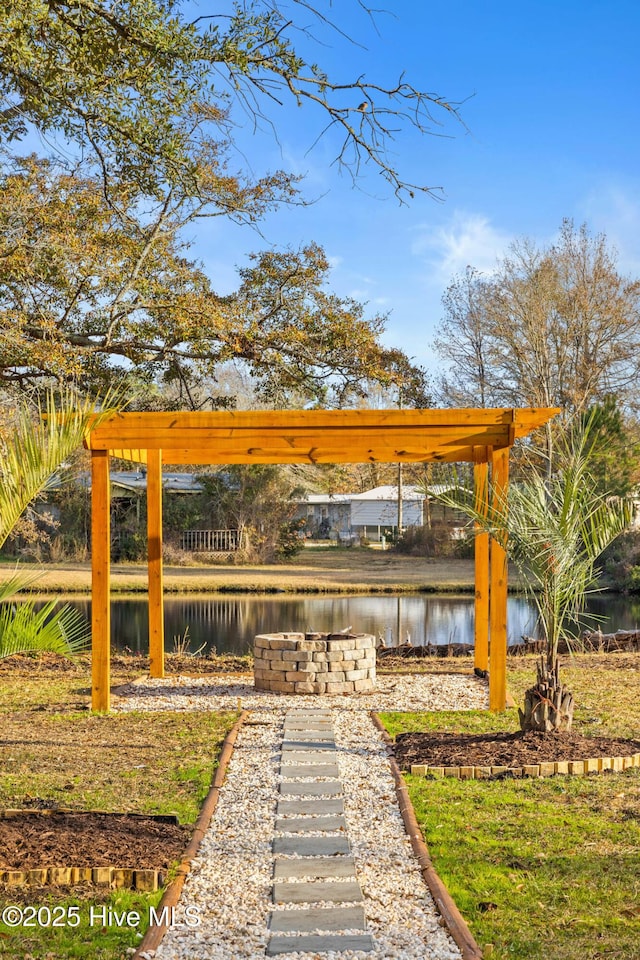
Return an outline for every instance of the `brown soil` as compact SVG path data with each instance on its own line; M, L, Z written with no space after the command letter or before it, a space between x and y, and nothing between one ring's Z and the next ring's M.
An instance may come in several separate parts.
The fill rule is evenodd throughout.
M11 676L24 672L30 676L47 673L65 675L69 675L85 673L90 663L89 655L84 654L72 659L67 658L51 653L43 653L36 656L21 655L0 659L0 676ZM165 674L170 675L228 673L246 672L251 670L251 661L245 657L237 656L233 654L212 654L205 656L194 656L165 653ZM121 674L125 674L127 678L144 675L149 672L149 657L145 655L127 655L114 653L111 657L111 671L119 680Z
M435 766L497 766L518 767L540 763L566 760L577 761L600 757L626 756L640 751L640 741L615 739L603 737L588 737L573 731L568 732L536 733L505 733L463 734L444 732L407 733L398 735L395 744L395 756L401 768L408 771L413 764Z
M47 814L26 813L0 819L0 869L34 869L54 866L65 867L88 867L111 866L119 868L148 869L164 871L175 861L181 859L190 837L190 828L155 818L140 816L69 812L55 812Z

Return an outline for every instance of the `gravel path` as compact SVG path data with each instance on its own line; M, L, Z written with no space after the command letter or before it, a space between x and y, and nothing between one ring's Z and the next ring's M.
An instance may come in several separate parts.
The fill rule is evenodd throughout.
M285 712L292 709L329 707L337 748L337 760L344 798L344 812L358 879L362 890L368 931L373 935L375 947L372 952L347 951L317 954L280 953L283 960L309 957L382 960L459 960L460 950L438 922L438 916L404 830L383 740L368 715L368 710L463 709L487 707L486 684L471 678L456 676L378 677L378 691L356 698L286 696L255 693L249 676L203 678L177 678L139 681L122 690L116 709L161 710L226 709L240 705L252 711L238 738L214 816L185 884L176 919L155 955L158 960L263 960L269 939L268 922L272 910L273 858L272 845L280 780L280 756ZM187 924L186 908L201 921L198 926Z

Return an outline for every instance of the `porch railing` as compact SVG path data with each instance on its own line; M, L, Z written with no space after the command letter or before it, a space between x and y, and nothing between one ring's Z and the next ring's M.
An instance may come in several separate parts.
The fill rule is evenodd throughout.
M181 549L192 552L213 553L231 553L236 552L244 546L244 529L224 529L222 530L191 530L185 531L181 534L180 543Z

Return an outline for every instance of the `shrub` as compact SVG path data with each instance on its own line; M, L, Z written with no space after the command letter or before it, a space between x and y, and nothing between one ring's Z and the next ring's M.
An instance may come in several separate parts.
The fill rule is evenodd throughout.
M442 523L436 523L429 526L413 526L406 529L395 547L397 552L411 556L444 557L468 557L473 555L473 538L457 539L452 538L452 529L449 525Z

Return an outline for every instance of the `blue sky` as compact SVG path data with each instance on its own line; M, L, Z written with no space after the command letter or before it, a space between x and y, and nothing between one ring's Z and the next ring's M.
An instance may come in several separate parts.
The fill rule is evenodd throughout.
M247 127L240 135L241 148L255 172L282 167L306 174L305 195L317 201L308 207L276 212L263 222L263 238L218 220L199 226L193 252L204 262L216 288L222 293L234 287L234 266L245 264L247 252L269 245L296 247L311 240L323 245L333 265L331 285L336 292L368 301L368 312L389 312L386 343L402 348L431 369L435 363L429 344L441 315L441 296L454 275L468 264L489 271L515 238L527 236L542 244L553 240L564 217L605 232L618 251L621 271L640 275L640 176L638 150L640 4L635 0L540 0L536 2L449 0L448 4L403 0L386 0L390 13L377 14L377 33L354 0L341 0L332 6L336 22L363 45L355 46L330 33L311 54L339 81L365 71L368 77L391 83L403 69L413 85L459 102L466 127L448 125L449 139L404 133L393 146L398 167L406 179L443 187L442 203L421 195L403 207L372 170L357 187L331 163L337 146L328 138L307 152L322 125L322 117L294 107L273 110L280 141ZM220 10L220 3L200 0L199 13Z

